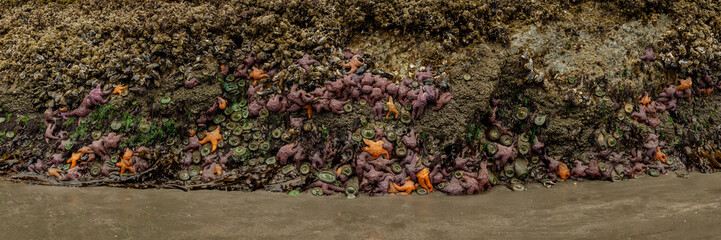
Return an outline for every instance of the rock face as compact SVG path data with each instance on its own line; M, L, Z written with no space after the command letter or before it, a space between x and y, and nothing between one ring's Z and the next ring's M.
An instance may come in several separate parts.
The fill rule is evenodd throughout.
M501 183L519 187L516 177L529 182L555 180L561 175L573 179L616 180L644 174L655 175L681 169L709 172L721 169L720 135L717 129L721 52L717 45L721 30L707 20L718 18L715 3L654 4L651 10L644 1L472 2L454 0L443 6L423 1L368 3L336 0L323 5L275 0L254 2L238 1L219 4L150 1L49 4L11 1L0 3L0 60L0 150L0 174L36 174L75 183L103 179L126 183L161 181L192 183L212 182L228 188L254 190L271 183L275 189L316 188L318 194L341 192L348 179L357 178L360 192L372 194L418 191L416 173L430 170L428 180L449 194L474 194ZM200 139L213 132L212 144ZM388 152L375 160L368 153ZM366 140L383 141L382 145L370 146ZM132 171L118 174L117 164ZM122 86L128 89L117 94L110 90ZM217 147L224 155L213 155Z

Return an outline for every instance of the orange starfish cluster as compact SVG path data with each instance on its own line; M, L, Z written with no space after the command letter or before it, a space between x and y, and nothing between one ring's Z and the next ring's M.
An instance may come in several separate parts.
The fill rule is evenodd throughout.
M116 165L117 167L121 167L120 175L121 174L123 174L126 169L130 170L131 172L135 173L132 160L133 155L133 151L129 149L126 149L121 159Z
M86 154L90 154L94 153L93 150L86 146L81 148L76 152L71 154L71 157L65 162L71 164L70 168L72 168L76 166L78 161Z

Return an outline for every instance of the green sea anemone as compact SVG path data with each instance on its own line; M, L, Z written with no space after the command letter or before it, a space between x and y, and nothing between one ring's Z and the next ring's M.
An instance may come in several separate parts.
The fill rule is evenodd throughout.
M259 112L259 118L264 119L268 117L269 115L269 111L266 109L261 109Z
M546 115L544 114L539 114L539 115L535 117L534 122L535 125L540 126L544 125L546 121Z
M351 165L349 164L345 164L340 167L340 172L345 175L348 176L352 175L353 174L353 170Z
M205 144L201 149L201 155L204 157L208 156L211 152L211 146L209 144Z
M112 121L114 122L111 122L110 126L112 130L117 131L122 127L122 122L116 121Z
M494 173L489 171L488 174L488 179L490 184L496 186L494 185L498 185L499 181L495 174Z
M535 164L539 163L540 161L540 157L536 155L532 156L530 159L530 163Z
M395 132L391 131L387 131L386 134L386 136L387 140L393 142L397 140L397 134Z
M322 189L319 187L315 187L310 190L312 195L317 196L322 196L323 194Z
M69 151L70 150L73 148L74 144L74 142L72 141L69 141L65 142L64 146L65 150Z
M138 124L138 130L142 133L148 133L150 131L151 127L146 121L143 121Z
M519 140L523 142L527 142L525 143L529 142L529 136L528 134L524 132L525 133L521 133L519 136Z
M313 126L310 122L306 122L303 126L304 127L302 127L304 131L309 132L313 130Z
M522 191L526 190L526 187L521 183L511 183L510 188L514 191Z
M236 103L231 105L231 109L235 112L241 111L243 106L239 105L241 104Z
M335 182L336 178L335 172L330 170L321 170L318 174L318 178L322 181L326 183L331 183Z
M295 170L295 169L294 165L290 164L288 164L284 166L281 169L281 173L285 175L288 174L294 170Z
M360 142L363 138L360 134L356 133L353 133L351 137L354 142Z
M518 145L517 146L518 152L520 155L525 155L529 153L530 148L529 144L525 142L520 142L516 144Z
M191 178L192 177L200 175L201 170L200 167L196 166L191 166L188 170L188 172Z
M516 158L513 164L515 173L518 178L518 179L523 180L528 176L528 161L524 158Z
M117 155L112 155L110 158L110 163L112 163L111 166L114 166L114 163L117 163L118 161L119 160Z
M528 117L529 113L529 112L528 108L524 107L520 107L516 110L515 117L519 120L524 120Z
M513 178L515 176L514 165L511 163L509 163L504 166L504 173L505 177L509 178Z
M216 124L220 124L226 120L226 119L225 115L221 115L219 114L214 117L213 122Z
M282 140L287 143L287 142L291 142L289 141L293 140L293 136L292 134L288 132L284 132L281 137Z
M488 128L486 132L487 138L492 141L495 141L499 139L501 135L500 130L497 126L492 126Z
M496 145L492 143L488 143L490 144L487 144L486 149L489 154L490 155L494 155L496 154L498 150Z
M607 141L607 145L611 148L615 147L617 142L616 139L610 136L606 139Z
M353 110L353 108L351 104L349 103L350 104L345 104L343 107L344 111L348 113L348 112L352 112Z
M235 136L233 136L228 139L228 141L229 145L233 147L235 147L239 145L241 141L239 137Z
M505 146L510 146L512 143L512 137L510 135L504 134L505 135L501 135L499 139L501 144Z
M248 148L249 150L254 152L258 150L260 145L258 142L253 142L249 144Z
M241 111L236 111L235 113L234 111L230 117L232 121L236 122L240 121L243 117L243 112Z
M394 173L399 174L403 171L403 168L399 163L395 162L391 164L391 169Z
M166 96L166 97L161 98L161 103L163 104L167 104L171 102L171 100L170 96Z
M280 128L275 128L272 132L271 134L272 138L277 139L278 139L282 136L283 130L279 127Z
M463 171L459 170L458 170L454 172L453 176L458 179L460 179L463 175Z
M101 164L93 164L93 165L90 169L90 174L93 176L98 176L102 172L101 168Z
M238 136L242 135L243 131L243 128L239 126L240 127L237 127L232 130L232 134L236 136Z
M353 177L347 180L346 182L345 193L347 194L348 198L355 198L359 191L359 181L357 177Z
M403 112L400 117L402 123L407 124L411 123L411 119L412 121L410 114L406 112Z
M199 164L200 163L202 159L202 155L201 152L195 151L191 154L193 155L192 158L192 162L196 164Z
M375 136L375 130L368 128L364 129L361 132L362 137L368 139L373 139Z
M186 170L182 170L178 172L178 178L183 181L187 181L190 180L190 173Z
M255 140L258 140L262 138L263 136L262 132L258 131L259 132L255 132L252 134L252 138Z
M270 143L268 142L262 142L259 147L262 151L268 151L270 148Z
M650 176L654 177L658 177L660 174L658 170L657 169L649 168L646 171L646 173Z
M407 151L405 147L396 147L395 150L395 155L398 157L405 157L407 153Z
M302 163L301 163L299 168L299 172L304 175L309 174L311 169L311 164L308 162L304 162Z
M93 131L91 134L92 138L95 140L99 139L102 135L102 132L100 131Z

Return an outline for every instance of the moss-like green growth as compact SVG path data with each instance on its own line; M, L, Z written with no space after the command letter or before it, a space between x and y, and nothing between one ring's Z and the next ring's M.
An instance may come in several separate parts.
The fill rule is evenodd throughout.
M104 120L109 119L113 117L116 111L116 107L114 105L110 104L105 104L94 111L93 110L90 120L91 118L91 123L96 127L94 128L99 129Z

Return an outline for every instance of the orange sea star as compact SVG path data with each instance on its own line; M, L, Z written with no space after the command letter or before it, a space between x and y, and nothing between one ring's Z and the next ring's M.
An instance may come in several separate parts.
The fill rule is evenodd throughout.
M683 79L679 79L680 83L680 85L678 85L677 90L684 90L689 89L692 85L692 81L690 77L685 80Z
M570 172L566 164L562 162L559 162L559 164L557 172L558 176L561 178L561 181L565 181L570 175Z
M62 170L54 168L49 168L48 170L48 174L51 176L53 176L57 178L61 178L60 173L63 172Z
M358 67L363 66L364 63L358 59L359 57L359 55L354 55L349 62L344 65L343 68L350 67L350 72L349 70L348 74L354 73L357 69Z
M391 96L389 96L389 99L387 103L388 108L388 112L386 116L384 117L389 118L390 113L394 113L396 119L398 118L399 114L399 113L395 105Z
M226 100L222 99L224 98L218 97L217 97L219 105L218 106L220 110L225 110L226 108L226 104L227 104Z
M66 161L66 163L70 163L72 165L68 168L72 168L76 166L77 165L77 161L81 159L85 154L93 153L93 151L87 146L80 149L75 153L72 153L70 158Z
M639 103L641 103L644 107L649 103L651 102L651 98L648 95L648 93L644 93L644 96L640 99Z
M115 94L121 94L123 90L127 89L129 87L127 86L117 85L114 89L112 93Z
M398 184L393 183L393 187L397 189L397 190L401 192L400 194L403 195L407 195L417 188L417 186L414 182L409 179L411 178L406 178L406 182L401 186L396 185Z
M304 107L302 108L307 110L308 118L309 120L311 117L312 109L311 105L307 105L303 106Z
M220 131L220 127L217 127L214 131L210 132L205 132L206 136L198 143L203 144L210 142L212 145L211 153L215 151L217 147L218 142L222 141L223 139L219 131Z
M654 161L659 160L664 163L666 163L666 154L662 153L660 149L660 147L657 147L656 155L654 159Z
M372 159L377 159L380 155L385 155L387 159L390 159L389 153L383 148L383 144L384 144L383 140L375 141L370 140L363 138L364 143L368 145L363 147L362 150L369 153L372 157Z
M267 73L266 75L266 71L253 67L253 71L249 74L249 77L253 79L254 81L252 85L255 86L257 85L257 81L266 77L270 77Z
M428 192L432 192L433 191L433 187L430 181L429 176L430 170L427 168L423 168L425 169L420 170L416 175L417 178L420 186L427 190Z

